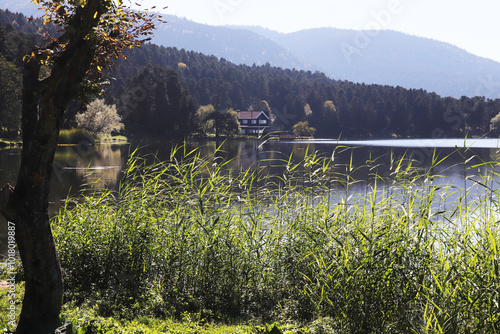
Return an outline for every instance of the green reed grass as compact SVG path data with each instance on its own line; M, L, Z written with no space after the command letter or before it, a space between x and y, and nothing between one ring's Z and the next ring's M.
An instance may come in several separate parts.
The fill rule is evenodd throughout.
M58 144L68 145L89 144L95 144L95 136L87 130L83 129L78 129L75 128L71 129L64 129L60 131L58 140Z
M390 180L383 180L376 172L377 159L369 160L370 191L360 194L353 191L355 168L351 161L343 166L336 163L335 154L326 158L309 151L304 161L294 162L291 158L280 161L281 176L269 176L264 168L231 172L224 167L229 162L216 158L202 158L198 152L176 148L168 161L151 161L134 153L127 163L118 191L102 190L68 202L52 223L64 273L67 298L78 304L86 302L97 308L100 315L178 317L187 312L208 319L230 322L239 319L282 319L307 322L317 319L327 319L323 327L314 322L313 328L327 327L331 333L500 333L499 210L496 172L474 178L476 186L484 188L484 196L466 201L458 195L461 190L437 184L438 175L418 169L407 159L392 160ZM434 155L432 169L444 161Z

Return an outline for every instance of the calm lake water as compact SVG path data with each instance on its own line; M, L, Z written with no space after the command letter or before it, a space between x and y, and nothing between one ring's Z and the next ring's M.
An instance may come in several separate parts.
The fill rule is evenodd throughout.
M283 159L287 160L291 154L294 161L299 162L309 153L315 152L332 158L337 172L345 171L347 164L352 166L352 176L360 181L352 191L364 193L370 182L370 175L377 174L384 177L389 177L390 173L389 167L392 157L397 159L404 156L413 159L414 165L424 170L430 167L434 156L447 157L446 161L432 171L443 176L435 182L462 188L474 185L469 181L465 181L466 176L470 177L474 174L487 174L492 167L480 166L470 169L464 168L464 161L468 161L466 167L478 165L483 162L500 161L500 139L419 139L411 140L337 141L329 140L322 140L283 142L270 141L263 144L256 141L229 141L222 143L218 155L231 161L227 167L236 171L242 168L268 168L269 173L282 173L280 165L284 165ZM130 144L90 146L58 147L55 159L52 179L51 198L51 214L56 214L61 201L69 195L76 195L83 188L90 184L94 187L116 187L120 181L122 170L132 149L139 147L142 154L155 154L158 158L166 160L170 155L172 144L155 142L134 142ZM20 161L21 149L1 149L0 154L0 187L8 182L15 185L17 171ZM190 149L198 148L203 156L213 156L218 145L214 142L193 142L185 145ZM2 220L0 226L0 254L6 242L5 235L6 222ZM479 195L482 190L477 187L470 192L471 196ZM364 168L368 163L372 166Z

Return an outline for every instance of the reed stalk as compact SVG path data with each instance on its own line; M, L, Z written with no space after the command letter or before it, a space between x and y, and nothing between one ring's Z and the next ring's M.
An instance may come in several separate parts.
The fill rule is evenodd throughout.
M100 315L176 317L191 313L215 320L230 322L236 319L285 319L305 322L326 318L331 332L346 333L500 333L499 216L498 172L491 168L487 174L474 179L474 186L483 188L482 196L464 199L457 195L457 189L438 183L440 175L435 172L444 160L435 156L431 170L423 171L405 157L391 162L389 179L381 177L374 166L380 166L378 159L368 161L366 166L370 171L369 192L353 192L355 168L352 161L344 166L336 165L334 157L323 157L310 151L303 161L294 161L292 157L259 163L282 170L279 176L271 176L262 168L230 172L225 167L228 162L216 157L204 158L197 152L180 147L173 150L169 161L160 161L132 154L123 173L123 178L117 191L97 191L68 202L52 223L64 273L68 301L96 304Z

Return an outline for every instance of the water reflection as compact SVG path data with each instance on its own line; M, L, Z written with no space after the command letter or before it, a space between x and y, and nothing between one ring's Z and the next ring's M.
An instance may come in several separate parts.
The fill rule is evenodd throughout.
M256 140L252 141L227 141L222 143L210 142L191 142L186 144L186 151L197 149L201 156L212 159L216 157L229 161L225 167L235 172L242 169L270 167L268 173L281 173L291 155L293 163L304 161L305 155L315 153L331 159L332 172L340 174L350 173L351 178L362 181L369 181L375 174L385 178L389 178L396 168L390 161L405 158L412 161L413 165L423 171L429 168L434 162L446 157L445 161L434 168L433 173L445 176L437 182L463 187L466 176L477 174L486 174L491 167L482 163L500 160L500 152L494 148L461 149L447 148L434 149L414 148L368 147L348 148L325 142L268 142L263 144ZM77 194L83 187L107 188L116 188L121 179L121 172L127 161L130 151L137 148L141 154L163 160L169 160L174 143L164 142L136 142L136 143L120 145L78 146L58 147L53 167L52 184L50 201L54 206L69 195ZM19 165L21 149L5 149L0 151L0 186L6 183L15 184ZM468 165L463 167L466 160Z
M500 158L500 153L494 146L470 149L415 147L394 147L366 146L355 148L340 147L334 142L273 142L261 143L256 140L250 141L227 141L222 143L210 142L191 142L186 144L185 151L197 149L200 155L211 159L220 158L230 162L225 167L234 172L249 168L255 169L262 168L266 174L282 174L289 157L295 164L303 161L306 155L315 153L331 159L331 173L341 178L347 174L353 179L359 181L350 189L354 192L365 193L372 187L376 175L388 180L398 167L390 162L406 157L420 172L429 169L433 162L446 157L445 161L433 168L432 173L442 176L433 180L435 185L450 186L468 190L468 196L483 196L484 189L474 182L480 179L480 175L485 175L497 169L497 163L487 165L483 162L497 162ZM58 148L55 157L52 179L50 214L56 214L62 200L69 196L75 195L85 187L104 188L116 188L120 182L122 170L131 151L137 148L141 155L149 155L151 159L169 160L174 143L165 142L146 142L141 141L122 145L100 145L95 147L83 145ZM20 161L21 149L2 149L0 153L0 186L6 183L15 184ZM6 231L6 222L0 217L0 252L4 252ZM342 182L337 182L338 191L342 191Z
M74 146L58 147L54 160L51 187L49 212L50 216L56 214L62 202L66 197L76 195L82 188L87 187L103 188L108 187L113 188L117 186L120 180L121 171L127 160L129 149L129 145L100 145L95 147L87 145ZM8 149L6 150L0 150L0 186L8 183L15 184L20 163L21 157L21 149ZM0 214L0 254L4 253L6 249L6 242L7 222Z
M56 153L53 168L50 202L56 207L58 203L69 195L74 195L84 187L99 188L115 188L118 184L120 180L120 174L126 162L129 150L129 145L101 145L94 147L86 145L87 146L77 146L59 147Z

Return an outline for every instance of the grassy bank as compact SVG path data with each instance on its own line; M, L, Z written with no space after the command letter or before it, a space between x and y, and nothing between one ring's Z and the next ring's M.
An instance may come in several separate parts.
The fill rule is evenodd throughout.
M94 145L97 143L126 143L128 139L124 136L100 135L98 136L84 129L78 129L74 128L72 129L64 129L60 131L59 135L58 144L61 145L88 145L86 144Z
M73 333L103 333L110 334L114 333L133 334L160 334L167 333L190 334L227 334L236 333L247 334L259 332L259 326L231 325L219 325L210 323L191 315L185 315L182 320L164 319L159 319L148 317L141 317L131 320L100 316L96 310L91 308L80 308L71 304L66 304L61 315L61 323L71 324ZM16 328L10 322L8 314L11 298L8 293L8 288L0 288L0 326L2 333L6 332L9 333ZM23 283L16 286L15 309L18 317L21 310L24 287Z
M4 139L0 138L0 148L6 148L21 147L22 145L22 140L18 139Z
M58 144L61 145L75 145L83 143L94 145L96 140L95 135L84 129L79 129L73 128L75 129L64 129L60 131L59 135Z
M498 266L499 214L496 175L474 178L485 191L474 199L463 196L465 190L436 185L437 176L412 167L411 162L400 160L390 165L391 179L383 182L377 174L370 175L370 190L362 194L354 193L353 166L334 166L334 160L310 154L302 162L282 161L280 177L269 177L264 169L233 174L224 168L225 161L203 159L195 152L173 151L170 161L152 161L134 156L128 161L118 192L102 191L69 201L52 223L64 273L66 291L65 300L72 305L67 317L77 317L76 306L91 312L92 316L127 323L145 319L194 319L197 324L259 324L275 322L296 324L292 332L329 333L500 333L500 278ZM241 333L264 330L250 326L241 328Z

